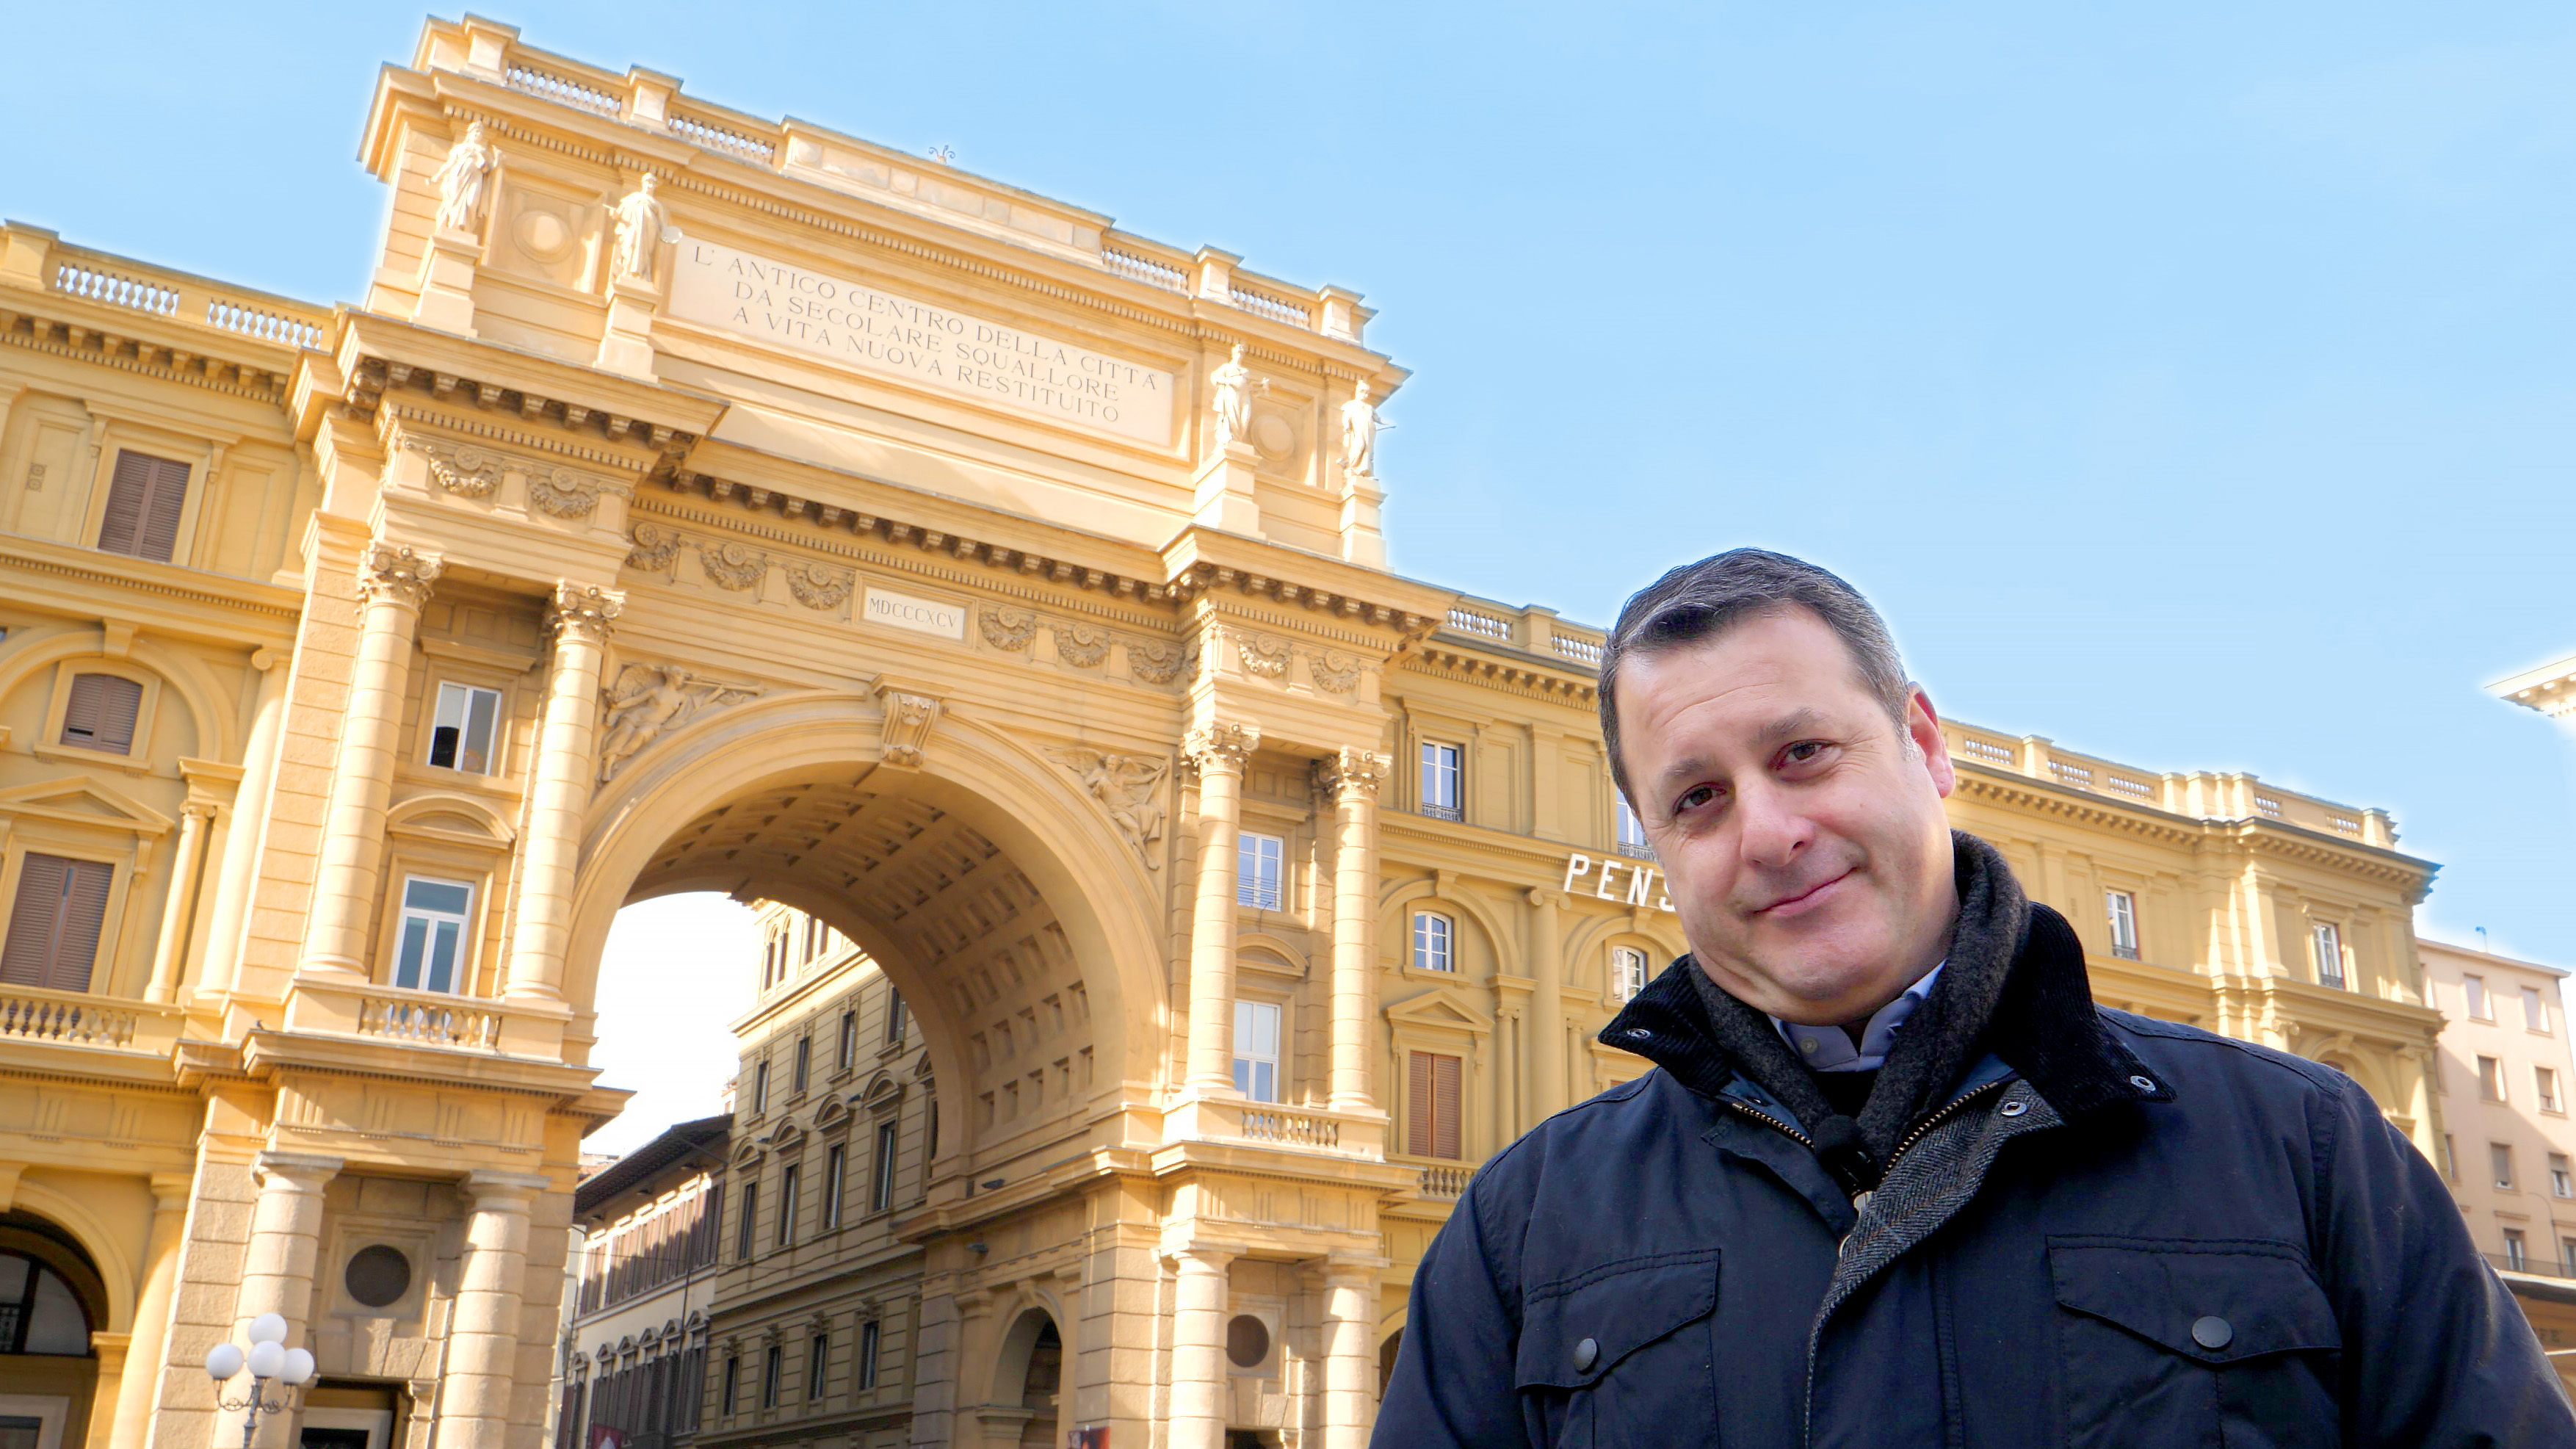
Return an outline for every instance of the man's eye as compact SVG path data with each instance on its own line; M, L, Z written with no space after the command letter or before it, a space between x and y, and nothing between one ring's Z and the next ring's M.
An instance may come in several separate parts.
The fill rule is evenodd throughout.
M1715 791L1710 786L1700 786L1691 790L1677 800L1674 807L1676 813L1687 811L1709 802L1715 798Z
M1818 757L1827 748L1823 742L1808 741L1792 745L1784 754L1789 761L1802 763Z

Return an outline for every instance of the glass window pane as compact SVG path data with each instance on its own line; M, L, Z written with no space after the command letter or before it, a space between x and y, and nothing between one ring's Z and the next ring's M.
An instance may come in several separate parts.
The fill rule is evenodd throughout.
M499 695L495 691L473 690L459 760L459 768L480 773L491 773L491 750L494 737Z
M435 922L426 989L442 992L453 990L455 969L457 965L459 926L453 921Z
M405 898L407 908L463 915L471 903L471 886L416 878L407 883Z
M400 988L417 989L421 979L429 922L419 917L408 917L402 924L401 942L394 983Z

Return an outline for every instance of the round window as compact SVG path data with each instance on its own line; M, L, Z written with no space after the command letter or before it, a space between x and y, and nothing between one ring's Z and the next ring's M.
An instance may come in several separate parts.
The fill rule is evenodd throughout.
M1260 1318L1248 1314L1235 1316L1227 1327L1227 1355L1236 1367L1248 1369L1260 1366L1268 1358L1271 1340L1269 1330Z
M362 1306L381 1308L396 1303L407 1294L412 1278L412 1267L406 1255L390 1245L377 1244L365 1247L351 1257L344 1272L344 1284L350 1297Z

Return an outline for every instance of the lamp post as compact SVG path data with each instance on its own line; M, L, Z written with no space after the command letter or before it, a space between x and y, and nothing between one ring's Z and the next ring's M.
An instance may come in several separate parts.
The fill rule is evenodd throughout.
M316 1361L308 1349L283 1347L289 1326L281 1314L267 1313L253 1320L246 1332L252 1346L246 1351L230 1341L218 1343L207 1354L204 1367L216 1385L217 1402L222 1409L244 1412L242 1449L250 1449L260 1415L280 1413L292 1407L291 1390L309 1385L316 1375ZM225 1385L246 1369L254 1379L243 1398L225 1398ZM281 1391L272 1399L267 1390L272 1379L280 1383Z

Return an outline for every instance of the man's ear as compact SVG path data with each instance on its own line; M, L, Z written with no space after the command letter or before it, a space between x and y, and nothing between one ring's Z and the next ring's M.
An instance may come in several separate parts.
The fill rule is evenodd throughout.
M1939 796L1945 799L1952 795L1956 785L1955 771L1937 715L1926 693L1918 686L1913 689L1908 703L1906 725L1908 736L1923 760L1925 768Z

